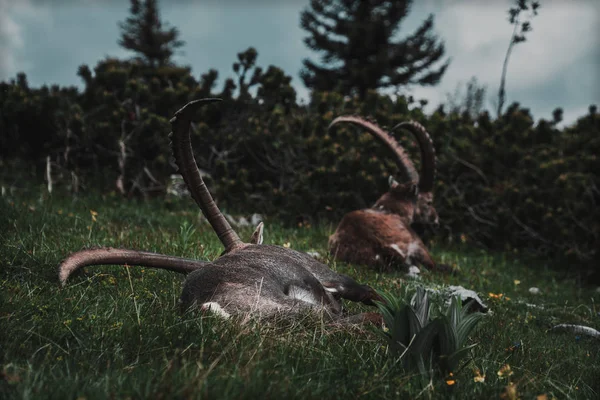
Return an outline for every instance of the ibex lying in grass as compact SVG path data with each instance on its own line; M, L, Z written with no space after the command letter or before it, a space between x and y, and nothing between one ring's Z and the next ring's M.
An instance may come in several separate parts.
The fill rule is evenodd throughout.
M216 205L202 179L194 158L189 132L193 112L200 106L220 99L202 99L191 102L177 112L172 120L172 144L175 160L192 196L225 247L223 254L213 262L208 262L124 249L109 249L105 248L79 251L70 256L59 265L59 279L63 284L74 271L82 267L93 265L120 264L154 267L188 274L184 283L180 300L183 310L197 305L204 310L210 310L224 316L247 314L257 314L261 316L271 316L278 313L295 314L302 312L323 311L335 320L345 322L380 321L378 314L366 313L347 318L342 315L341 298L372 305L381 298L370 286L359 284L351 278L337 273L308 255L288 248L262 244L262 222L257 228L250 243L242 242Z
M413 223L439 226L439 218L433 203L433 190L436 164L435 151L430 135L422 125L413 121L407 121L398 124L391 129L391 133L399 128L404 129L413 134L420 148L421 160L421 169L418 179L418 194ZM329 126L329 130L336 124L345 122L354 124L365 129L388 146L396 156L398 166L404 179L415 180L416 176L412 162L404 150L393 137L386 133L376 124L357 116L339 116ZM384 194L378 199L373 208L395 212L395 202L389 192Z
M413 163L404 150L395 139L374 123L354 116L337 117L330 125L330 128L340 122L349 122L363 127L393 151L400 174L401 183L390 177L390 190L379 198L373 207L369 209L353 211L345 215L334 233L329 239L329 251L338 260L382 267L386 267L390 264L399 262L408 266L418 263L431 270L449 268L442 265L436 266L426 247L410 225L416 220L423 223L438 223L437 213L432 203L433 197L432 193L434 172L435 155L431 141L425 129L416 122L406 122L395 126L409 129L416 136L421 148L422 159L422 174L417 188L418 176ZM418 192L421 187L424 193Z

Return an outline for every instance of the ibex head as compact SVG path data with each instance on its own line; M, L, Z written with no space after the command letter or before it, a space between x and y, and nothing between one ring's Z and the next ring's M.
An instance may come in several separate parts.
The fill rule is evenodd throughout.
M420 124L414 121L407 121L398 124L392 128L391 133L399 128L407 130L414 135L420 147L421 159L421 170L419 180L419 195L417 201L415 216L415 222L430 225L439 226L439 220L438 214L433 204L433 190L436 166L436 159L434 146L430 136L424 127Z
M414 222L430 225L437 227L439 226L439 218L436 210L433 204L433 192L426 192L424 193L420 192L416 204Z
M374 207L377 210L381 210L387 212L396 214L402 217L406 224L410 225L414 219L415 215L418 198L418 188L416 180L405 183L400 183L395 180L393 176L390 176L388 181L390 189L379 198Z
M406 201L397 194L394 194L396 182L394 178L390 176L390 190L378 199L373 208L399 214L405 218L411 218L411 222L436 225L440 222L433 203L433 195L432 191L435 171L435 153L431 139L424 127L413 121L404 122L395 126L392 131L398 128L406 129L416 137L421 150L421 173L419 177L413 164L403 147L388 133L372 122L356 116L342 116L337 118L330 124L329 128L340 122L349 122L365 129L389 148L394 154L399 172L398 179L402 182L414 182L418 180L418 195L413 215L406 214L407 208L403 203L395 205L393 201Z

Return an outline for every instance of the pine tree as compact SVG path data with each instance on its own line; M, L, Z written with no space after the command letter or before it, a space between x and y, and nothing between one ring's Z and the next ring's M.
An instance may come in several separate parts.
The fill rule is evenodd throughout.
M130 0L130 15L124 22L120 22L119 27L121 30L121 37L118 43L124 48L139 54L152 67L165 65L169 63L174 51L184 45L184 42L178 38L180 33L176 27L167 27L163 28L159 13L158 5L156 0Z
M412 0L311 0L310 6L301 13L301 27L310 34L303 40L310 49L321 53L321 66L308 59L303 60L304 67L300 74L302 79L307 87L318 90L337 90L345 94L357 94L362 100L369 89L396 87L413 84L424 85L434 85L438 83L449 65L449 60L439 64L445 53L444 43L433 33L433 16L431 15L409 36L403 39L396 39L401 21L408 15Z

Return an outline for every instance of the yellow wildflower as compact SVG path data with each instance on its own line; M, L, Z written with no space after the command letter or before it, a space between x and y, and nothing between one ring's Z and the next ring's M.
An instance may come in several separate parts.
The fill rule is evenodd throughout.
M500 378L508 377L509 376L513 375L513 372L509 364L504 364L497 373Z
M92 210L90 210L91 218L92 216L92 221L96 222L96 217L98 214L96 211Z
M475 369L475 371L474 382L479 383L484 383L485 381L485 374L482 375L479 369Z
M286 242L288 243L284 243L283 246L283 247L288 248L290 248L291 244L290 242Z

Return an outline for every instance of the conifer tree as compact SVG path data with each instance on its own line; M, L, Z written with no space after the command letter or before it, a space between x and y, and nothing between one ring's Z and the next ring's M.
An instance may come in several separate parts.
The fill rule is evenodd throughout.
M157 0L130 0L130 16L123 22L119 22L119 27L121 31L121 37L118 43L124 48L132 51L136 53L152 67L160 66L169 64L170 60L176 49L184 45L183 41L179 39L179 32L177 28L173 27L165 27L163 30L163 24L160 18Z
M304 67L300 74L302 79L307 87L318 90L337 90L345 94L358 95L362 100L369 89L396 87L413 84L422 85L434 85L438 83L449 65L449 60L442 61L445 51L444 44L433 31L434 23L432 14L410 35L401 39L397 38L401 22L409 13L412 0L311 0L309 7L301 13L301 27L310 34L303 40L309 48L321 54L321 66L307 58L303 61Z

